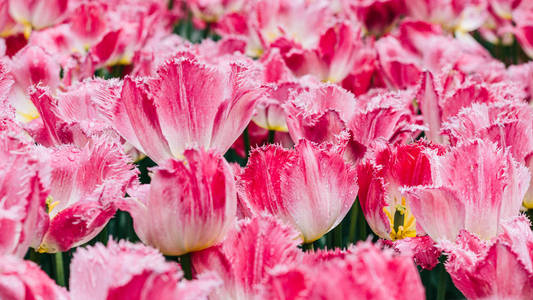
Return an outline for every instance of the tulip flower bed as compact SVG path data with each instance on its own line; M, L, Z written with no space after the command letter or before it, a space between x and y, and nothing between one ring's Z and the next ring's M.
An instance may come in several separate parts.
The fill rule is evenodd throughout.
M533 106L533 1L524 0L412 0L0 0L0 299L278 299L533 299Z

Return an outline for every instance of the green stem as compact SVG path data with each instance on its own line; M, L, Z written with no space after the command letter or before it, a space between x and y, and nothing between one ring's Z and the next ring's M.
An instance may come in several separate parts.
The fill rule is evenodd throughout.
M100 235L99 239L102 244L107 245L109 234L109 224L107 224L102 230L100 234L98 235Z
M447 273L444 266L443 264L441 269L439 277L439 281L437 289L437 300L443 300L445 299L447 283Z
M184 273L184 277L189 280L193 279L192 278L192 274L191 257L190 253L188 253L181 256L180 257L180 261L182 269Z
M269 130L268 135L268 142L269 144L273 144L274 142L275 135L275 131L273 130Z
M367 225L365 217L361 207L360 208L360 203L356 203L358 204L358 212L359 240L366 240L368 236L367 229Z
M358 201L356 198L356 200L352 206L350 214L350 219L349 236L348 234L349 240L347 240L351 243L355 243L356 235L357 224L358 214Z
M342 223L339 223L337 227L334 230L335 246L342 248L343 246L343 230Z
M246 128L243 133L243 139L245 151L246 160L247 160L249 155L250 149L250 144L248 128Z
M58 252L54 254L55 270L55 275L57 284L61 286L65 286L65 278L64 271L63 258L63 254L62 252Z
M309 242L311 243L306 243L302 244L302 249L305 251L314 251L314 246L313 242Z

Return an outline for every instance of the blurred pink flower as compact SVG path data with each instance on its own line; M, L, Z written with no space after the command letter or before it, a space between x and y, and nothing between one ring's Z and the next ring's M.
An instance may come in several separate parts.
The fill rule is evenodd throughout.
M34 299L51 300L67 300L71 298L69 294L65 288L57 286L55 282L47 276L45 272L40 269L38 265L30 261L25 261L15 257L9 256L0 256L0 286L0 298L4 300Z
M200 299L208 299L209 294L220 285L220 280L213 274L206 274L195 280L190 281L183 279L183 272L176 262L166 262L164 257L155 249L139 244L134 244L124 241L117 242L110 240L107 246L99 244L85 248L79 248L74 254L70 269L70 294L73 299L89 299L94 300L117 299L137 299L141 300L158 299L166 300L177 299L191 300Z

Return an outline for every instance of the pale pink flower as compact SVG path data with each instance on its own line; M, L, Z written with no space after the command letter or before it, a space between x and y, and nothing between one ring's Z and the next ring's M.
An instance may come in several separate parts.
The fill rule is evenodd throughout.
M451 144L456 144L468 139L475 138L483 138L495 142L501 147L508 147L510 152L517 161L523 163L529 168L530 174L533 169L533 109L525 103L520 103L503 101L492 104L474 104L470 107L462 109L457 116L450 118L448 122L444 124L443 133L449 136ZM533 186L531 182L523 203L526 208L533 208Z
M41 29L61 22L67 12L69 0L9 0L9 12L12 18L19 23L25 26L25 35L29 36L32 28Z

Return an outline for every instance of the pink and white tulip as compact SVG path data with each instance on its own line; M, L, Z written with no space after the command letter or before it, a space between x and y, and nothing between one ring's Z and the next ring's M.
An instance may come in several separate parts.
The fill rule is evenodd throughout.
M302 253L297 247L300 241L298 232L273 217L262 216L243 220L228 234L226 239L221 245L193 254L192 264L197 273L201 275L207 272L215 272L225 283L213 294L211 299L248 299L256 297L262 293L271 275L271 271L277 267L295 262Z
M262 92L250 76L249 69L240 63L222 63L217 66L205 64L189 53L181 53L179 57L171 59L158 70L158 76L152 79L127 77L124 81L121 99L108 107L108 112L115 128L126 140L158 163L163 163L166 159L182 157L184 150L189 147L199 147L205 149L213 149L223 153L229 149L248 124L253 114L255 104Z
M239 193L254 215L268 213L278 217L296 228L300 233L305 243L314 242L339 224L350 209L356 197L358 189L356 174L354 168L343 160L343 151L342 146L334 147L329 144L318 145L306 140L300 140L293 150L288 150L276 145L271 145L253 150L247 166L239 178Z
M48 167L45 161L41 160L36 154L30 143L19 139L17 132L23 133L21 129L14 128L13 125L6 124L8 128L3 128L0 134L0 200L0 228L0 255L12 255L22 258L26 253L29 247L37 248L49 224L49 220L46 207L46 199L49 193L48 172Z
M59 23L64 17L68 8L69 0L8 0L9 4L9 13L14 20L26 27L25 31L25 35L29 36L31 28L40 29Z
M169 160L161 166L153 169L150 185L142 185L136 191L131 193L132 198L125 200L121 208L128 211L133 217L135 230L140 239L147 244L157 248L166 255L180 255L205 249L222 241L236 219L237 197L234 178L231 168L221 155L215 152L206 152L202 150L188 149L183 154L185 161Z
M72 260L70 271L70 294L72 298L81 300L90 299L100 300L111 299L138 299L142 300L155 299L169 300L174 299L207 299L211 292L220 284L220 280L213 274L208 274L192 281L183 280L183 272L176 262L166 262L164 257L155 249L139 244L134 244L124 241L116 242L112 240L106 246L99 244L85 248L81 248L76 251Z
M530 222L526 217L520 216L502 225L503 229L502 233L490 241L484 241L467 231L462 231L454 244L446 243L443 247L448 254L448 259L445 265L456 287L469 299L529 299L533 291L533 270L532 266L533 256L533 233L530 228Z
M43 49L36 46L27 46L17 53L12 59L10 63L10 74L14 80L14 84L9 99L10 103L16 110L18 120L25 122L29 122L39 117L37 110L31 101L28 93L29 87L40 83L49 87L54 91L60 86L60 65L54 60L52 56Z
M451 144L457 144L466 139L477 138L483 138L496 143L501 147L508 147L510 152L516 160L526 165L531 172L533 168L533 109L528 105L524 103L516 103L505 101L492 104L473 104L471 107L462 109L460 113L455 117L450 118L443 128L443 133L449 136ZM523 203L526 208L533 208L533 187L531 183Z
M383 150L377 150L371 159L366 160L358 166L359 190L359 199L363 213L373 231L382 238L390 240L397 240L424 234L417 226L416 220L411 210L409 198L401 194L400 188L421 185L430 185L434 182L436 177L434 164L433 160L439 150L437 147L428 146L420 143L406 145L390 146L385 145Z
M346 156L355 162L362 159L371 145L379 140L394 144L403 142L415 137L423 127L419 126L420 121L411 108L409 93L390 92L384 93L370 93L356 100L351 93L334 86L320 85L299 94L286 104L287 122L292 139L296 141L302 138L315 142L333 141L338 140L343 131L348 131L350 136Z
M52 170L50 176L50 196L47 200L50 218L50 225L39 248L41 252L52 252L64 251L88 242L100 232L115 213L117 207L115 203L123 198L127 189L136 179L137 172L129 162L127 156L123 153L120 145L113 141L109 141L106 137L101 137L87 144L81 148L71 145L60 146L52 150L47 154L43 149L43 154L48 155Z
M361 242L343 252L337 251L305 253L301 262L280 266L274 269L268 282L264 298L272 299L343 299L353 297L359 299L425 299L425 294L423 286L416 268L410 259L406 256L396 254L390 249L380 249L381 247L370 242Z
M30 299L55 300L67 300L71 298L66 289L57 285L45 272L40 269L38 265L30 261L25 261L12 256L0 256L1 263L0 266L0 298L7 300Z
M477 139L463 142L438 159L435 164L439 181L435 181L430 185L407 188L404 193L409 199L412 212L419 226L434 240L438 242L445 240L454 241L462 229L466 230L485 240L495 237L500 230L501 223L514 217L519 214L523 198L527 190L530 180L530 175L526 167L515 161L508 150L498 148L495 144Z

